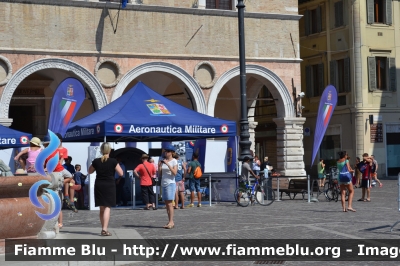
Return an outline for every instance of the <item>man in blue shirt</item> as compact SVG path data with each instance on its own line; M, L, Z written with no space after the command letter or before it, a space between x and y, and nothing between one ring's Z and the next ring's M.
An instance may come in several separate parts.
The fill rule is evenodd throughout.
M72 160L72 157L70 156L68 156L63 165L63 167L67 170L73 175L75 174L75 169L73 165L71 164Z
M87 176L81 173L81 165L77 164L75 166L75 171L74 176L75 184L77 189L79 207L82 208L87 209L88 203L88 198L87 200L88 193L88 189L86 185L85 187L85 178L87 178Z

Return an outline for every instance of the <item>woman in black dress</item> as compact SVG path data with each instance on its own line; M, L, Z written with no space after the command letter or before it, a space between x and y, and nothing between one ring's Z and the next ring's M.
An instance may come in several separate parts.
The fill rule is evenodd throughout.
M115 158L108 158L111 150L110 144L105 142L101 146L101 153L104 155L100 158L95 158L89 168L89 174L90 174L96 171L96 177L94 189L95 199L95 206L100 206L100 219L102 227L101 236L111 236L111 233L107 231L110 217L110 208L116 205L116 201L115 172L117 172L119 176L123 176L123 171Z

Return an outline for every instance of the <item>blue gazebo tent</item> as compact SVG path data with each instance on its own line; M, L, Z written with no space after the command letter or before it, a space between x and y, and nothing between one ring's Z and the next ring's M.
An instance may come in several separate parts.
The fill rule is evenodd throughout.
M120 97L103 108L79 120L72 123L64 136L63 141L68 142L103 142L105 136L108 141L118 142L173 141L202 139L209 138L236 136L236 122L217 118L202 114L182 106L164 97L151 89L141 82L140 82Z
M32 135L28 133L22 132L0 125L0 149L16 148L23 147L27 147L29 146L29 142L32 137Z

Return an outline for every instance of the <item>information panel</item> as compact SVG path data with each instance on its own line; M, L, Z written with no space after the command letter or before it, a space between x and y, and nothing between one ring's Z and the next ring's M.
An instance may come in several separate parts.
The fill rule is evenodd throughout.
M383 127L382 123L378 123L376 124L371 124L370 127L370 142L373 143L382 143L383 141Z

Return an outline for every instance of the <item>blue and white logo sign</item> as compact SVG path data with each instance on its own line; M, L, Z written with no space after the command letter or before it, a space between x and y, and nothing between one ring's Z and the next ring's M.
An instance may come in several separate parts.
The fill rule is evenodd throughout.
M44 167L47 158L57 150L60 144L60 141L56 135L52 131L48 130L48 133L50 137L50 142L49 146L39 153L36 159L35 166L36 171L43 176L47 176ZM37 211L35 211L40 218L44 220L50 220L56 217L60 213L61 209L61 201L57 193L50 189L44 188L45 191L49 193L53 200L55 204L53 212L49 214L43 214ZM50 185L51 183L46 180L41 180L32 185L29 191L29 197L31 202L35 207L43 209L44 207L40 202L37 196L37 192L40 186L46 184ZM55 168L58 163L59 157L57 152L52 158L48 160L47 165L47 170L50 174ZM41 196L45 203L50 204L50 199L48 195L45 194Z

